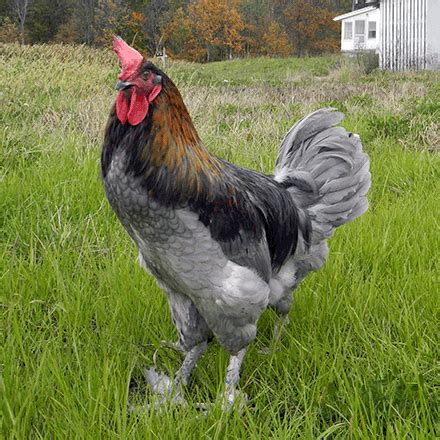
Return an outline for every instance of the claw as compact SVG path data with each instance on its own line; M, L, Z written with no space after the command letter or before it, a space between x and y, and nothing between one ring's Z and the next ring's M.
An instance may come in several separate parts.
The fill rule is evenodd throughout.
M154 394L164 395L169 393L172 389L173 384L171 379L166 375L162 373L158 373L153 367L149 369L144 369L142 373L144 377L151 389Z
M224 410L230 410L236 405L239 412L242 412L248 401L248 395L236 389L226 389L224 394L223 399L222 405Z
M181 388L179 384L176 385L166 374L156 372L154 368L144 369L143 372L144 377L153 393L161 398L159 404L162 404L168 402L181 405L186 403L184 398L182 397L182 393Z

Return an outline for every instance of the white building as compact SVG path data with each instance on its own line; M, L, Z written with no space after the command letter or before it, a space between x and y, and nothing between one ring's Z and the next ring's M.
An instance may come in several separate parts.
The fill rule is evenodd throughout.
M341 52L353 53L360 50L367 50L379 52L379 42L380 18L380 11L378 7L370 6L338 16L334 18L334 21L341 21L342 26L341 33Z
M341 52L352 53L359 51L373 51L379 54L380 65L382 69L396 70L417 69L440 69L440 0L355 0L355 10L334 18L335 21L340 21L342 25L341 40Z

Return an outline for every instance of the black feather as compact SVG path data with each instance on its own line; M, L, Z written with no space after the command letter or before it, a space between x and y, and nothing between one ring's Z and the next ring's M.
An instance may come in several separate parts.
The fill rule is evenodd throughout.
M140 184L154 200L170 208L181 208L186 207L198 214L200 220L210 231L212 238L221 244L226 254L234 241L238 240L245 246L253 242L258 243L266 239L270 255L272 270L280 268L287 258L295 252L298 239L298 231L301 230L304 238L308 239L310 225L300 222L297 208L285 185L277 182L272 177L247 169L241 168L221 159L215 158L221 173L213 179L208 170L202 171L198 178L201 187L191 188L182 186L177 175L177 169L171 170L164 167L153 166L151 155L154 148L159 148L154 143L154 135L156 128L152 123L155 106L152 102L146 119L136 126L123 125L119 122L113 109L106 131L102 154L102 175L104 180L108 172L112 157L117 150L121 149L127 153L126 173L139 178ZM156 67L155 72L164 78L164 87L166 92L168 77ZM185 157L179 170L188 168ZM250 253L255 246L253 243L249 248Z

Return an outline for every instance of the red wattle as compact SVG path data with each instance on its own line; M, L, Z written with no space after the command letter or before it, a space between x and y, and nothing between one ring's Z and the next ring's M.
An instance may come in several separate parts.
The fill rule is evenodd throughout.
M130 105L130 108L128 112L127 119L130 124L134 126L137 125L144 120L148 112L149 104L146 97L144 93L139 93L141 94L136 93L135 87L132 90Z
M127 118L128 110L129 112L128 104L124 91L120 91L117 96L116 105L116 113L119 120L124 126L126 124Z
M134 86L131 90L131 95L128 103L127 92L121 91L118 94L116 102L116 111L118 119L123 125L128 121L130 125L137 125L144 120L148 112L149 107L149 103L153 101L161 91L162 87L160 84L154 86L147 98L142 91L138 94Z

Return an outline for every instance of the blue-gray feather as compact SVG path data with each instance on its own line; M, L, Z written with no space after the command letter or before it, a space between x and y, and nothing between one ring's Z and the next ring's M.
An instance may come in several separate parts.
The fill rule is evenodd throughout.
M333 109L328 108L319 110L309 115L292 127L282 143L277 159L274 178L281 182L288 182L290 185L288 189L300 208L306 209L312 222L313 238L314 243L330 237L337 226L350 222L365 212L368 207L368 201L365 197L371 184L371 176L369 170L369 161L367 155L362 152L362 145L358 136L348 133L343 127L333 127L342 120L345 115Z

